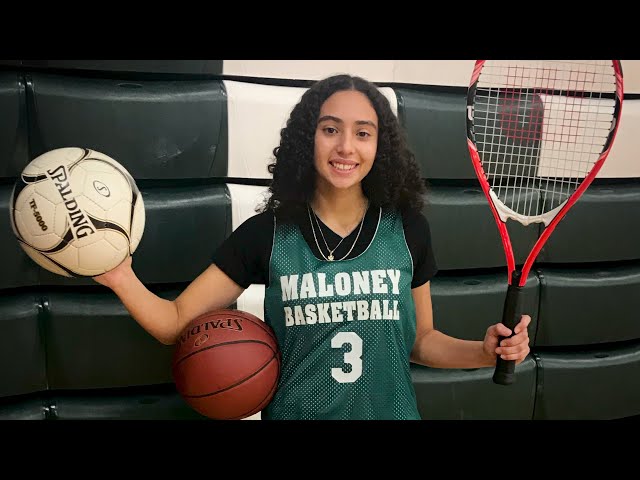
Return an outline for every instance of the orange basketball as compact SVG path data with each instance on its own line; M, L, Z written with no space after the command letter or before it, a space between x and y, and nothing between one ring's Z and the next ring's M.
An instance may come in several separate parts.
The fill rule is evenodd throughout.
M258 317L244 311L227 309L207 313L191 321L177 341L173 357L172 372L177 391L192 408L206 417L223 420L246 418L260 411L269 404L275 393L280 373L281 357L274 331Z

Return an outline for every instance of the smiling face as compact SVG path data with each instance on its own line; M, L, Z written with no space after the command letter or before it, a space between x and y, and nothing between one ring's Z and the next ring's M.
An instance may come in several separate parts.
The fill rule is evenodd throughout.
M377 149L378 133L378 117L368 97L359 91L349 90L334 93L322 105L315 134L315 151L314 160L317 173L317 188L346 190L354 188L361 189L360 183L372 168Z

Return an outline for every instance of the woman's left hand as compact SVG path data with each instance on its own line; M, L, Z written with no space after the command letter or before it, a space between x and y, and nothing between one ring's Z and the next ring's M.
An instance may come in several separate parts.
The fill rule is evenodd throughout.
M498 346L499 337L507 337L511 334L511 330L501 323L494 324L487 329L483 344L483 348L487 355L492 356L500 355L503 360L515 360L517 364L521 363L530 352L528 330L527 328L532 318L528 315L522 315L521 319L514 329L515 333L513 337L509 338L504 338Z

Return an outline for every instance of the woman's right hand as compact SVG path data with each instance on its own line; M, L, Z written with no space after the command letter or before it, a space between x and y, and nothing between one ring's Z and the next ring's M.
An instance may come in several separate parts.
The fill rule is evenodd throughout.
M116 286L124 282L126 278L131 276L132 270L132 257L130 254L126 259L113 269L103 274L93 277L96 282L113 290Z

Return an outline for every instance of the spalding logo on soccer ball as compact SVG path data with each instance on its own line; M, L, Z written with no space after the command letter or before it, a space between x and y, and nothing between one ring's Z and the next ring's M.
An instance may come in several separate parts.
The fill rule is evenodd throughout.
M52 150L37 157L25 167L12 192L10 215L14 233L24 251L40 266L56 274L69 277L90 277L102 274L116 267L138 247L144 231L145 215L143 200L134 180L124 167L107 155L88 149L71 147Z

